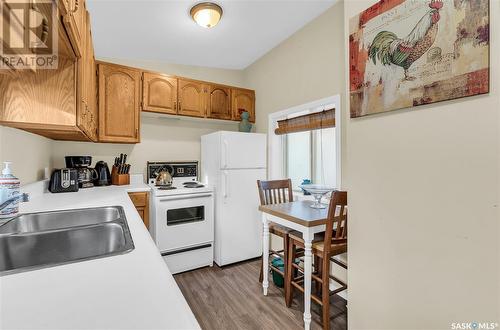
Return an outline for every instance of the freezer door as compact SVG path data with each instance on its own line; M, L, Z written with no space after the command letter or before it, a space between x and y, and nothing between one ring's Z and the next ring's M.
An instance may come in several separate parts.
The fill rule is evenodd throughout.
M261 168L266 168L266 151L267 137L265 134L232 132L223 132L221 135L221 159L220 163L222 169L238 169Z
M258 210L259 200L256 181L259 179L264 181L266 177L266 169L248 169L246 170L226 170L222 171L220 188L217 193L216 200L217 205L216 209L215 230L215 262L220 266L248 259L259 257L262 252L262 232L261 215Z

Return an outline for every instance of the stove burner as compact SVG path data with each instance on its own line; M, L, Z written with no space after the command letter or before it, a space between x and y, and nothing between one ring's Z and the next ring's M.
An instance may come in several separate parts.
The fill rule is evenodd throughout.
M157 189L160 190L173 190L178 188L174 186L173 186L157 186Z
M184 182L183 185L189 185L198 184L198 182L196 181L187 181L189 182Z

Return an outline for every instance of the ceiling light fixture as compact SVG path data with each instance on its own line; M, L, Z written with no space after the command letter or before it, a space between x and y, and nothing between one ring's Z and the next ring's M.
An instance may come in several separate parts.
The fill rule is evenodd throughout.
M194 21L199 25L205 28L209 28L213 27L218 24L222 16L223 12L222 8L218 5L214 3L207 2L197 4L190 9L190 14Z

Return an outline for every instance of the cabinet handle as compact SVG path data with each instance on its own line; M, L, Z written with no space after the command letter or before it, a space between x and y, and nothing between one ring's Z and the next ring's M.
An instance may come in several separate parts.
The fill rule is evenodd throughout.
M174 101L174 110L177 110L177 103L178 102Z
M178 101L178 109L181 110L181 103L182 102Z
M138 136L138 128L136 128L135 131L135 138L139 137Z

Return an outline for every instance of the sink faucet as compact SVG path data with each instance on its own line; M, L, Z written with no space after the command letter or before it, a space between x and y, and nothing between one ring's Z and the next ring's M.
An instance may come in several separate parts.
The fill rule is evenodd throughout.
M28 202L29 200L29 194L25 193L21 193L23 194L18 195L6 200L6 201L1 204L0 205L0 211L4 209L11 204L17 201L18 200L21 202ZM8 220L8 218L6 219L0 219L0 224L2 221L3 220Z

